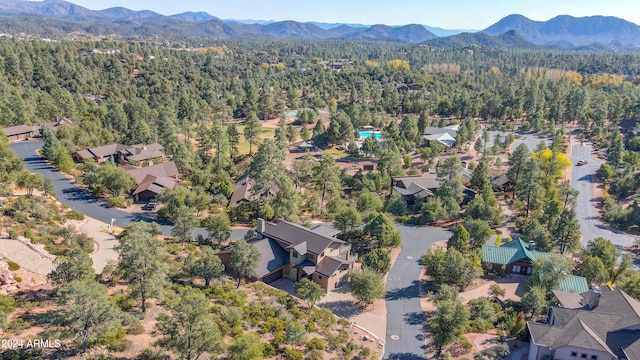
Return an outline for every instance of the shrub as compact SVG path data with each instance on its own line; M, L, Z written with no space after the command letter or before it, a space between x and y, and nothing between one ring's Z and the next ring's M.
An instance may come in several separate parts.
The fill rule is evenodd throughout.
M126 200L124 197L118 196L112 196L114 197L110 197L107 199L107 203L111 206L121 208L125 208L126 206Z
M359 356L360 357L364 359L370 358L371 354L371 350L367 347L362 347L360 351Z
M23 279L21 277L17 276L15 276L14 279L16 282L21 283Z
M0 311L5 313L6 314L10 314L14 311L15 311L17 307L16 300L13 298L8 296L2 295L0 295Z
M305 360L301 351L294 349L288 348L286 349L285 349L283 354L286 360Z
M23 236L33 241L34 237L32 230L29 228L28 228L24 230Z
M127 335L140 335L144 333L144 328L139 320L135 320L131 325L130 324L127 330Z
M10 239L15 240L17 239L19 235L16 231L12 229L12 230L9 231L9 235Z
M289 344L293 344L297 345L303 343L306 337L306 331L303 325L299 323L295 322L291 322L287 324L285 331L286 341Z
M273 343L267 343L263 344L263 356L269 358L276 356L278 352L278 345Z
M8 261L7 263L8 265L8 269L11 271L16 271L20 269L20 266L16 263L12 261Z
M308 357L307 355L308 360L323 360L323 357L321 352L317 350L313 350L309 352Z
M312 350L323 350L325 349L325 345L324 341L320 338L313 338L307 342L307 347Z
M113 325L109 327L106 331L98 335L96 340L98 344L102 345L106 345L110 350L115 351L122 351L126 349L131 343L131 342L126 339L126 331L122 325L118 323L114 323Z
M462 335L458 338L458 342L461 347L468 353L473 348L473 344L470 342L468 340L464 335Z
M84 220L85 216L80 212L76 210L71 210L66 214L66 218L70 220L76 220L80 221Z
M156 349L147 348L136 358L139 360L168 360L171 358L166 354L161 350L157 349Z

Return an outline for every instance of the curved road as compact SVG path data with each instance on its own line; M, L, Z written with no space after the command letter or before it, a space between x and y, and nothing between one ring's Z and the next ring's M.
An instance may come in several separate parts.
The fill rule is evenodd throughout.
M582 244L585 245L590 240L600 237L608 239L618 246L621 247L632 245L636 239L634 236L622 232L611 228L600 222L596 215L596 207L599 201L593 199L592 188L592 176L600 167L602 163L592 157L592 146L587 144L582 145L578 144L573 144L572 151L571 160L574 165L572 172L572 184L575 189L580 191L577 201L577 215L580 225L580 229L583 236ZM581 160L588 160L587 164L580 166L574 166Z
M43 141L24 141L12 143L11 147L19 158L22 158L27 169L32 172L41 174L43 177L51 179L55 190L58 196L59 201L72 209L80 212L87 216L109 224L111 219L115 219L114 226L123 227L132 222L143 221L155 221L154 219L144 216L144 214L133 214L109 206L102 201L96 199L88 192L74 184L35 152L43 146ZM173 226L169 223L160 224L162 234L166 236L170 236L170 232ZM241 239L247 230L232 230L230 239ZM194 237L200 234L206 237L206 231L202 228L197 228L193 234Z
M420 302L419 287L419 280L422 269L419 263L421 256L425 254L435 242L448 239L452 234L451 232L440 228L411 226L396 224L396 228L400 233L402 240L402 249L400 254L389 272L386 287L386 297L387 323L384 360L412 360L425 359L425 346L424 323L425 319Z

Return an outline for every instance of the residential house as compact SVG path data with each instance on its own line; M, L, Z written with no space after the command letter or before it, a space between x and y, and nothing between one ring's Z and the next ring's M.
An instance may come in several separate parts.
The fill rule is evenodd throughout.
M314 144L312 140L308 140L310 141L301 141L293 144L289 149L290 153L299 153L312 152L319 151L319 150Z
M151 200L168 188L172 188L178 183L179 173L174 162L172 161L139 168L128 165L122 166L133 178L136 181L137 187L132 194L136 202L143 202Z
M10 142L13 141L17 141L24 140L35 137L40 135L41 126L37 124L35 125L20 125L16 126L8 127L2 129L5 134Z
M425 142L425 145L429 145L429 143L435 141L440 143L449 148L453 146L455 142L460 125L452 125L441 128L433 127L426 127L424 131L423 137Z
M407 204L412 205L417 201L422 200L435 194L441 183L437 178L437 173L433 172L421 175L405 176L400 176L392 177L392 193L395 191L401 194L407 202ZM463 203L467 202L475 197L476 193L475 191L465 186L464 188L464 198ZM466 175L470 180L471 172L465 169L462 173L463 181L467 181L465 177Z
M157 143L148 144L147 145L141 144L134 145L127 148L120 152L120 157L121 161L126 162L138 162L145 161L158 158L162 159L164 156L163 152L164 148L163 146Z
M513 183L507 178L499 175L493 174L492 175L490 180L492 187L493 191L498 192L504 192L509 191L513 189Z
M449 133L445 132L445 133L426 135L423 138L426 146L435 141L443 145L447 148L448 148L452 147L455 143L455 137L452 137Z
M350 245L335 237L337 231L331 227L320 225L310 229L303 226L288 222L272 223L259 218L256 230L258 236L249 242L258 248L261 254L261 259L256 269L257 279L266 283L271 283L282 278L288 278L297 282L305 277L317 283L326 291L331 291L347 282L349 273L353 271L355 262L350 253ZM231 247L217 253L228 270L231 262Z
M77 162L84 162L89 159L93 159L99 164L104 163L112 159L117 165L120 162L121 152L129 147L128 146L116 143L110 143L105 145L88 149L75 152L72 154L72 158Z
M561 360L633 360L640 359L640 303L622 290L607 287L602 288L596 287L583 293L577 294L554 291L558 304L549 308L546 324L534 322L527 322L528 329L531 337L528 360L554 359Z
M265 189L259 192L254 192L255 180L253 180L249 174L244 174L238 178L233 187L233 192L228 206L237 206L243 203L252 202L262 197L275 196L279 190L276 184L272 184Z
M534 242L525 243L522 239L518 238L510 242L503 243L501 246L496 246L482 245L482 263L486 267L512 274L531 275L533 268L533 262L538 258L550 258L552 253L536 251ZM581 293L588 290L588 285L585 277L571 275L560 282L558 290L566 292Z

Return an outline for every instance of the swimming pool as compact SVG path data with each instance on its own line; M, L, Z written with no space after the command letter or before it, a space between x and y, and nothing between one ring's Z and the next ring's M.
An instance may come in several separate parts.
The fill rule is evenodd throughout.
M378 140L382 139L382 135L380 132L370 131L363 131L359 132L359 137L360 139L371 138Z

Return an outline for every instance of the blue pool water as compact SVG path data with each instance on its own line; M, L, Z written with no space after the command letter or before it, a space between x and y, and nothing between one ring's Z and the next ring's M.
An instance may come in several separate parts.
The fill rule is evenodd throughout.
M364 131L366 132L359 132L359 136L361 139L368 138L373 138L377 140L383 139L382 138L382 134L378 132Z

